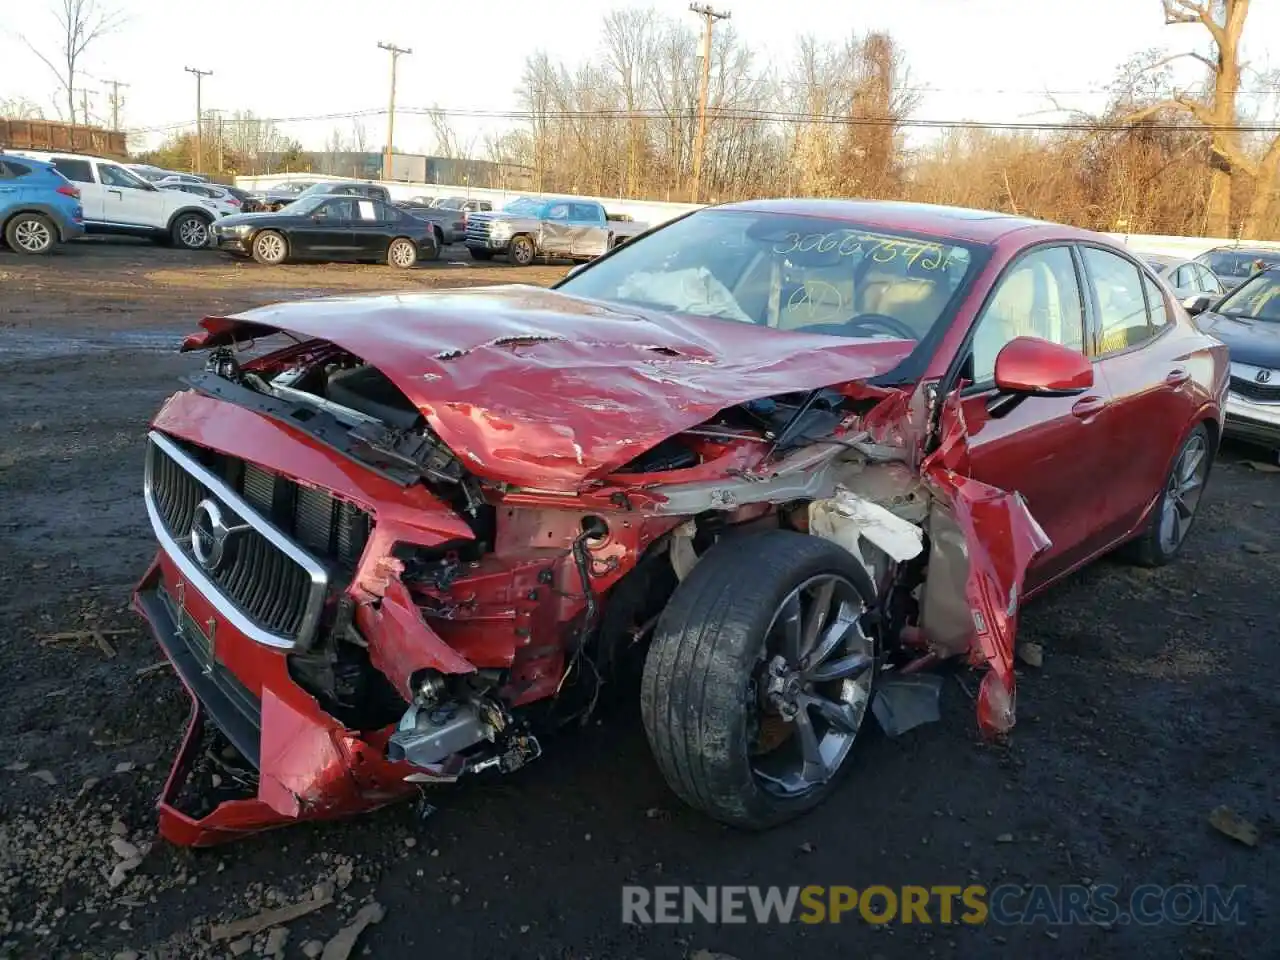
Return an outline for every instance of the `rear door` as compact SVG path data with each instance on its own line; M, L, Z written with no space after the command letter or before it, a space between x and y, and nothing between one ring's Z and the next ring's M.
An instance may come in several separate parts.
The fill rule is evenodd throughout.
M1110 500L1105 511L1111 521L1108 530L1113 540L1135 526L1160 490L1185 430L1196 410L1197 402L1190 376L1191 357L1183 355L1180 338L1168 336L1173 332L1172 308L1159 284L1135 261L1109 247L1081 245L1098 347L1096 369L1100 369L1112 394L1112 407L1106 419L1108 442L1114 450L1103 485Z
M1104 543L1099 528L1106 501L1105 477L1112 449L1104 423L1111 396L1095 365L1095 386L1083 395L1067 397L1029 397L1003 413L992 405L999 395L994 386L995 359L1001 348L1015 337L1037 337L1067 346L1091 357L1092 350L1078 260L1070 245L1031 246L1005 269L974 324L967 377L973 383L961 393L971 477L991 487L1018 492L1052 544L1032 562L1026 581L1029 589L1089 556Z
M290 230L290 245L293 250L308 256L324 259L343 259L354 255L357 250L354 228L354 200L346 196L333 196L324 201L311 213Z
M389 233L393 217L392 213L380 200L361 198L354 198L355 216L353 223L354 242L361 256L381 259L386 255L390 237Z
M574 228L571 251L573 256L593 258L603 254L607 247L607 225L603 208L599 204L585 203L574 203L571 207L571 221Z

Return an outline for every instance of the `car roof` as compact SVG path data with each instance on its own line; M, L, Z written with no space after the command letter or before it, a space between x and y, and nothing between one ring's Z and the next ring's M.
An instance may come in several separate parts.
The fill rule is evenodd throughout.
M98 156L67 151L13 150L13 154L41 160L48 162L58 158L88 160L123 165L120 161Z
M1191 261L1172 255L1141 252L1135 252L1136 256L1150 264L1166 267L1183 264Z
M30 163L38 165L39 168L47 172L56 172L56 168L54 168L50 162L31 156L8 151L0 150L0 161L7 158L12 159L16 162Z
M1092 231L1000 212L914 202L853 199L763 199L728 203L707 209L731 210L843 220L884 228L895 228L977 243L992 243L1015 231L1031 228L1051 228L1062 236L1111 242L1108 238Z
M1223 245L1212 248L1204 253L1234 253L1254 256L1259 255L1280 257L1280 249L1276 248L1241 245Z

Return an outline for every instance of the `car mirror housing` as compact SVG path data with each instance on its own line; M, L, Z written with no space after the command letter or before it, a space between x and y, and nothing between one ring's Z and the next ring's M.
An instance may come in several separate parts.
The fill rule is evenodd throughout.
M1185 298L1182 302L1183 306L1190 315L1195 316L1208 310L1214 299L1209 295L1204 293Z
M1069 396L1081 393L1093 386L1094 379L1092 364L1079 350L1034 337L1018 337L1005 344L996 357L994 375L996 386L1002 393L1023 396Z

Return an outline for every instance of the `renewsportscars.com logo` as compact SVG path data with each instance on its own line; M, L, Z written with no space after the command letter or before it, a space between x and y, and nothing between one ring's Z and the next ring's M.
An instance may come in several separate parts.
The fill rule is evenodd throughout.
M864 922L870 924L1029 924L1072 925L1159 924L1244 925L1247 887L1141 885L1125 895L1114 885L1002 885L993 887L970 885L898 886L873 885L866 887L809 885L804 887L718 886L623 886L622 891L622 920L624 924L758 923L765 924Z

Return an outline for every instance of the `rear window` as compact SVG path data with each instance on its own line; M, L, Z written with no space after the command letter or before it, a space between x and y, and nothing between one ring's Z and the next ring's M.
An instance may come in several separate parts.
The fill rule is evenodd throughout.
M1255 251L1228 251L1212 252L1206 255L1207 265L1218 277L1247 278L1252 274L1254 261L1261 259L1267 266L1280 262L1280 251Z
M70 158L55 158L52 162L53 166L70 181L83 183L95 183L90 161Z

